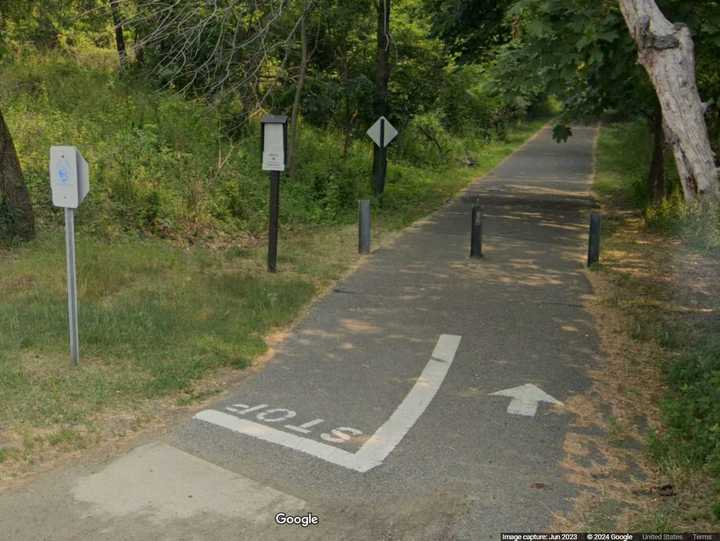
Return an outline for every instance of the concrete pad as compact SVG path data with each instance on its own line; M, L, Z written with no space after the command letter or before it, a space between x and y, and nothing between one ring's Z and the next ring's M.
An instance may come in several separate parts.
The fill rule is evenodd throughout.
M155 523L189 518L201 514L210 513L257 523L271 522L276 512L294 513L306 507L304 501L268 487L165 444L155 443L137 448L127 455L116 460L99 472L79 479L71 492L76 501L91 504L91 511L82 518L93 516L98 512L117 517L141 514Z

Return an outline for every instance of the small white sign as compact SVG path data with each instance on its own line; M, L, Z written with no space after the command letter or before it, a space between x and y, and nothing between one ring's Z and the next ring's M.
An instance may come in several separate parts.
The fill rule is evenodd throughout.
M50 178L53 204L58 207L77 209L89 192L89 166L77 148L72 146L52 146L50 152Z
M380 146L386 147L395 139L398 134L398 132L383 115L367 132L367 134L377 146L382 147ZM384 127L384 137L381 138L381 131ZM381 146L381 140L384 144Z
M269 123L264 125L264 140L262 162L262 167L264 171L285 171L284 126L281 124L273 124Z

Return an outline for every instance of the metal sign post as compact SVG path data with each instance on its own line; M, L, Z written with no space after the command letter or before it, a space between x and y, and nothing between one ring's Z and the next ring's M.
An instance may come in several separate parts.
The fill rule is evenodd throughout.
M69 332L71 360L76 367L79 363L79 342L78 319L77 289L76 270L75 243L74 220L74 209L70 208L64 208L65 220L65 228L66 250L68 295L68 310Z
M74 146L52 146L50 153L50 178L53 204L57 207L64 208L65 222L66 257L68 300L68 314L71 363L76 366L79 364L79 343L76 260L74 218L76 210L89 192L89 166L81 154Z
M277 256L279 225L280 179L281 172L286 170L287 163L287 116L267 115L261 122L261 143L262 169L270 172L269 222L268 241L268 256L267 260L268 272L274 273L277 269Z
M380 139L378 151L378 161L375 173L375 189L376 195L380 195L384 192L387 170L387 155L385 145L385 118L380 118Z
M384 190L387 167L387 147L395 138L399 134L396 130L384 116L381 116L371 128L367 131L367 135L371 138L378 148L378 159L374 166L374 190L376 195L381 195Z

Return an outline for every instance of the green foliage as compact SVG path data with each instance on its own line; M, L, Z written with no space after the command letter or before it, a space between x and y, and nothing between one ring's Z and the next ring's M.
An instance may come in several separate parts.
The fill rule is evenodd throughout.
M107 0L3 0L0 13L0 52L4 48L18 49L25 48L28 44L45 49L70 46L91 45L98 47L108 47L111 43L111 35L109 31L109 12Z
M358 199L369 195L369 184L367 180L370 174L369 145L363 141L351 146L345 159L341 157L336 133L317 130L306 130L301 141L300 150L302 158L296 178L288 179L285 185L287 216L292 223L346 223L354 219Z
M171 95L154 95L139 81L119 81L109 70L81 66L61 53L38 55L27 53L1 64L0 97L7 106L7 118L40 221L55 224L61 217L51 205L47 179L47 152L50 145L73 143L81 149L91 165L93 188L80 218L83 224L108 232L118 228L126 230L149 230L182 229L190 226L201 211L211 180L208 173L224 180L221 172L215 172L208 165L217 159L217 139L214 121L209 110Z
M33 0L30 19L18 0L9 0L13 8L4 20L9 53L1 64L0 98L9 104L8 116L42 223L57 223L60 217L50 206L45 183L46 147L65 140L81 147L93 165L93 191L84 210L81 225L106 233L138 230L167 236L192 235L211 230L230 232L240 229L256 234L263 230L264 180L257 163L257 126L248 119L259 104L276 112L289 112L294 100L300 54L298 17L305 15L310 54L301 103L304 154L288 191L288 222L344 220L370 176L359 162L365 159L365 131L374 120L377 13L373 1L348 2L333 0L291 4L279 12L274 4L253 5L222 0L213 10L203 6L190 11L186 2L121 2L130 57L135 58L139 44L144 55L119 77L108 3L100 0L73 0L63 5L57 0L44 5ZM421 0L394 3L391 18L390 120L407 135L407 143L395 153L400 159L422 158L423 162L439 163L463 152L450 138L478 137L486 141L505 136L508 125L524 115L535 99L497 91L487 72L488 66L466 57L458 67L447 34L438 30L436 14ZM49 39L36 25L46 19ZM482 17L470 3L463 9ZM435 6L447 15L450 5ZM325 159L325 155L344 157L341 161ZM493 16L499 17L505 8L498 7ZM314 143L319 139L327 147L323 150Z
M634 208L643 209L648 204L647 191L647 171L652 152L647 123L639 120L632 122L613 123L603 126L598 139L597 168L603 174L596 177L594 188L602 196L612 201L619 206L630 206Z
M266 230L267 178L259 168L257 124L251 125L247 135L232 138L221 133L231 113L225 108L211 108L201 101L189 101L168 91L159 91L130 75L118 80L114 73L115 52L92 49L90 55L58 52L39 54L32 50L7 59L0 65L0 94L41 226L61 223L62 216L51 204L47 180L47 151L52 144L77 144L91 165L92 190L79 215L79 227L108 237L133 232L181 238L245 232L257 237ZM282 220L289 225L346 223L354 219L357 199L369 195L370 144L363 132L356 138L330 125L317 129L308 120L302 125L297 174L283 181ZM468 158L464 137L487 142L504 133L523 108L509 109L504 101L489 96L482 84L471 86L481 75L480 69L468 66L444 74L451 83L442 89L435 111L414 115L390 150L390 158L419 167L429 164L439 168ZM411 173L389 189L400 189L413 178Z
M646 223L653 229L682 238L687 243L704 251L715 251L720 250L720 213L715 209L710 209L686 203L679 191L675 193L658 204L647 208L645 212Z
M518 119L525 117L533 101L521 95L502 95L497 92L486 66L464 64L458 67L450 66L447 70L446 81L438 92L437 108L445 127L452 133L478 137L487 141L495 136L503 136L508 126Z
M389 86L390 120L399 127L404 127L417 115L436 114L442 118L446 129L460 134L468 124L492 130L491 124L498 115L496 103L485 103L488 92L479 88L483 70L474 64L459 69L441 41L431 36L431 20L421 2L394 3L391 19L392 31L392 73ZM319 14L317 40L312 44L313 50L303 101L304 118L317 127L334 127L355 137L362 137L368 125L375 121L372 105L374 97L375 14L360 3L354 6L340 1L329 6L327 13ZM274 94L273 108L287 111L293 98L293 87Z
M662 406L665 431L660 435L655 435L652 441L651 450L658 460L667 460L700 468L707 468L714 476L720 476L720 341L716 335L700 338L700 343L685 351L667 367L666 374L673 393L672 397L663 401Z
M495 76L501 88L528 93L549 93L559 97L567 118L586 118L594 116L609 108L621 108L628 115L652 108L652 91L642 70L635 62L635 49L616 2L600 2L596 0L517 0L508 12L508 16L514 20L517 31L514 40L502 48L495 63Z
M415 116L403 130L394 149L395 153L403 160L413 164L436 165L445 164L453 152L453 141L438 114L434 113L429 113L422 115Z
M565 120L595 118L608 109L615 110L626 119L651 115L658 107L654 89L644 71L636 61L637 52L618 6L618 2L591 0L517 0L507 11L507 19L514 27L513 39L498 50L493 65L493 74L499 88L508 93L530 95L550 93L562 101ZM707 118L713 149L720 153L720 72L716 59L720 51L720 4L716 2L689 2L682 0L662 0L657 3L671 21L687 24L692 29L695 46L698 85L703 101L710 105Z
M322 72L314 75L307 81L303 99L304 118L309 122L318 127L340 127L352 133L360 130L359 118L366 120L372 117L371 110L372 99L374 88L372 80L364 73L349 75L344 79L339 78L336 74ZM285 107L289 107L292 98L289 92L284 101Z
M430 37L430 24L426 13L418 7L412 9L395 9L393 23L393 39L396 49L393 53L396 60L393 65L389 91L391 108L394 118L399 125L416 115L438 110L443 107L438 102L438 90L449 83L452 62L445 52L440 41Z
M433 14L432 23L433 34L441 38L452 53L457 55L462 62L476 63L479 58L490 55L494 48L509 41L511 37L511 23L506 16L514 0L425 0L426 8Z

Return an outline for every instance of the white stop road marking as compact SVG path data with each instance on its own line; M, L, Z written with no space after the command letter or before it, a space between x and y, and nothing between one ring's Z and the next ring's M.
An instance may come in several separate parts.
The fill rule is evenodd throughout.
M267 409L269 404L262 404L254 407L244 404L232 404L234 405L225 407L225 410L231 412L237 416L244 416L251 413L256 414L256 419L260 420L266 423L271 423L275 424L296 417L296 411L283 408L275 408ZM344 443L351 440L352 436L360 436L364 433L362 431L351 427L338 427L327 433L320 434L321 439L334 443ZM316 419L299 425L283 424L284 428L305 434L311 434L312 428L325 422L325 419ZM278 412L285 412L278 417L276 416ZM264 411L257 413L260 410Z
M461 336L451 335L441 335L429 361L414 386L390 417L365 443L355 454L333 446L283 431L272 427L215 410L204 410L195 415L195 419L223 427L232 431L297 450L343 467L363 473L381 465L387 457L400 442L426 409L440 388L453 361L461 340ZM287 420L287 410L278 410L272 412L281 418L276 420Z

